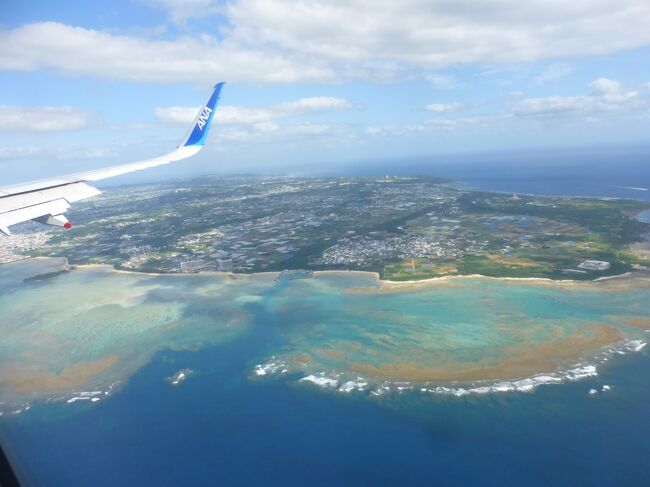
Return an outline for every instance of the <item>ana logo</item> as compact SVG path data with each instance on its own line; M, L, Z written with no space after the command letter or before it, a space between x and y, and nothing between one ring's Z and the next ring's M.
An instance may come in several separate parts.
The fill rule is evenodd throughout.
M206 106L203 110L198 120L198 125L201 131L203 128L207 121L211 112L213 110Z

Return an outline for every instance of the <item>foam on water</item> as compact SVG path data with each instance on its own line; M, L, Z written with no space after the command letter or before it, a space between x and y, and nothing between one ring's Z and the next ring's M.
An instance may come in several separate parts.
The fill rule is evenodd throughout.
M300 379L299 382L310 382L314 384L322 387L331 388L335 388L338 386L339 382L338 378L334 378L326 376L325 373L321 373L314 375L314 374L306 376Z
M421 384L410 384L385 382L374 390L376 396L391 392L399 392L417 390L422 393L430 393L448 395L459 397L472 394L476 395L515 392L522 392L527 393L532 392L541 385L560 384L566 381L575 381L598 375L596 366L590 365L582 365L572 369L551 374L543 374L521 379L508 381L482 382L465 385L437 385L429 383Z
M255 376L262 376L276 374L278 373L283 374L288 372L287 364L283 361L273 361L263 364L259 364L255 366L253 372Z
M529 393L544 385L554 385L598 377L598 365L606 363L613 355L630 352L641 352L647 344L639 339L625 341L610 347L606 347L588 363L576 363L572 367L552 373L543 373L520 379L493 381L481 381L464 384L442 384L386 380L378 382L361 376L349 377L344 372L330 371L322 371L309 374L297 380L298 384L306 382L341 393L364 392L373 397L382 396L390 393L397 394L411 391L456 396L492 394L516 392ZM254 374L258 376L271 375L282 375L288 373L288 364L273 357L272 361L254 366ZM602 391L609 391L612 386L604 385Z
M176 386L182 384L194 371L190 369L181 369L171 376L164 379L171 385Z
M348 393L354 391L362 391L366 389L368 385L368 383L365 379L361 377L357 377L356 380L349 380L345 382L340 386L338 390L342 392Z
M648 343L641 341L643 340L633 340L627 343L627 345L629 349L636 352L641 351L647 344Z

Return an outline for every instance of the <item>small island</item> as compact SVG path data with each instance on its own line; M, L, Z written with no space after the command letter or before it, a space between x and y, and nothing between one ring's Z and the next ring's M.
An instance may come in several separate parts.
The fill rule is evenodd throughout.
M181 384L194 372L190 369L181 369L171 376L165 378L166 382L173 386L176 386Z

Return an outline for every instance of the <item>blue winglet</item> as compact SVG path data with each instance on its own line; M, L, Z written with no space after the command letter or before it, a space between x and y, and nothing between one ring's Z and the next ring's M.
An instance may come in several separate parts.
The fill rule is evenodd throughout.
M221 82L216 84L212 93L206 104L202 108L199 112L195 120L190 133L185 142L180 146L195 146L204 145L207 134L211 125L215 110L220 97L221 90L225 82Z

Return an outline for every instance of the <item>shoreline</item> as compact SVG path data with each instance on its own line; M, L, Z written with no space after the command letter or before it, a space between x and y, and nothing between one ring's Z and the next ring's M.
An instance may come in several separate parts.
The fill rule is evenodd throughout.
M486 279L507 282L517 282L544 285L570 286L613 285L629 284L636 281L650 285L650 272L646 271L629 272L610 276L604 276L589 280L561 279L553 279L545 277L500 277L477 274L451 275L441 276L424 279L398 281L387 279L382 279L379 273L375 271L351 270L313 270L314 277L325 276L349 276L370 277L375 279L381 287L386 288L415 287L452 282L464 279ZM65 259L65 270L70 271L77 270L81 271L97 269L103 269L116 273L149 276L214 276L238 280L259 277L272 277L277 278L281 275L281 271L266 271L247 274L222 271L203 271L195 273L169 272L147 272L135 270L119 269L110 264L69 264L66 257L32 257L15 262L24 262L55 259Z
M613 282L617 281L622 282L646 278L650 280L650 273L636 272L630 272L609 276L604 276L591 280L555 279L543 277L501 277L476 274L452 275L427 278L429 279L397 281L381 278L379 273L375 271L349 270L317 270L313 272L314 277L325 276L347 276L372 277L382 286L391 287L414 286L466 279L486 279L499 281L533 283L555 285L566 285L587 286L592 284ZM133 271L121 269L117 269L109 264L82 264L80 265L71 265L69 270L89 270L93 268L104 268L116 273L158 276L212 276L225 277L233 279L244 279L258 277L277 277L281 276L281 271L268 271L251 273L247 274L222 271L203 271L195 273L170 273Z
M398 287L401 285L416 285L420 283L428 283L450 281L467 278L478 279L485 279L510 282L518 282L557 285L587 286L595 284L613 282L617 281L622 282L650 278L650 273L640 271L636 272L628 272L620 274L600 277L590 280L554 279L543 277L504 277L490 276L479 274L474 274L454 275L435 277L427 279L406 281L397 281L380 279L380 282L390 286Z

